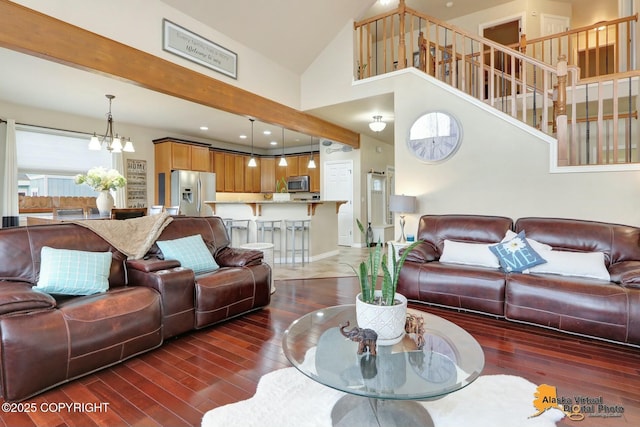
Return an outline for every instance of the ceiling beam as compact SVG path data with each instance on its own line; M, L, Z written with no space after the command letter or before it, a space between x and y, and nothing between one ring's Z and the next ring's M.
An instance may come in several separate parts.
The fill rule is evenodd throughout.
M231 85L137 49L131 47L7 0L0 0L0 46L87 71L126 81L145 88L230 113L250 117L291 130L349 145L358 149L360 142L359 134L329 122Z

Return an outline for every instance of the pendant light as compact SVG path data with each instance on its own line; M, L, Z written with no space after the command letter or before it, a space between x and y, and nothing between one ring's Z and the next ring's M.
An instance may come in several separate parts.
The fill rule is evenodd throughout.
M254 156L254 131L253 131L255 119L251 118L250 117L251 127L251 156L248 163L248 167L257 167L257 163L256 160Z
M286 158L284 154L285 138L285 131L283 127L282 129L282 153L281 157L279 161L279 166L284 167L288 166L287 165L287 161Z
M89 150L101 150L103 143L108 151L113 153L130 152L136 152L130 138L126 141L117 134L114 137L113 126L113 118L111 110L112 101L116 96L108 94L104 96L109 100L109 110L107 114L107 127L104 135L99 136L94 132L93 136L90 139L89 146ZM123 142L125 142L124 148L123 146Z
M310 152L310 156L308 165L308 169L314 169L316 168L316 164L314 159L313 156L313 137L311 137Z

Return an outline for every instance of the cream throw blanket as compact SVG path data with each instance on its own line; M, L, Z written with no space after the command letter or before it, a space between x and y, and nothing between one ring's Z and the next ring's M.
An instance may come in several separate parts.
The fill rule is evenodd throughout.
M87 228L93 231L117 249L126 255L130 259L138 259L142 258L160 235L163 230L173 219L168 213L164 212L163 213L124 220L84 220L74 221L74 223Z

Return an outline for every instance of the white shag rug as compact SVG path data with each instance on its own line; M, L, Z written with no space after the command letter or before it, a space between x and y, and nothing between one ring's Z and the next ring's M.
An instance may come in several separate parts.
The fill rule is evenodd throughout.
M332 426L331 410L336 403L345 393L323 386L304 375L294 367L281 369L267 374L260 379L256 393L252 398L208 411L203 418L201 427L328 427ZM486 427L555 427L557 422L565 416L561 411L552 409L534 418L528 418L537 412L533 404L536 385L521 377L505 375L480 376L471 385L438 400L419 403L427 409L435 427L458 427L463 426ZM358 427L357 422L352 419L343 423L351 427Z

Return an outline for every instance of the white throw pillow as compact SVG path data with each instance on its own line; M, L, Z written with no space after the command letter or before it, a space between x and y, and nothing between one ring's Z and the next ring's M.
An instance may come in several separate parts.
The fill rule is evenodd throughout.
M497 258L489 248L490 244L454 242L456 241L445 240L440 262L487 267L499 269L500 265Z
M532 248L537 252L544 251L549 251L553 249L550 245L544 244L532 239L526 238L527 241ZM506 234L502 241L503 242L508 241L519 235L511 230L507 230Z
M573 252L553 250L539 253L548 262L529 268L528 273L545 273L592 278L610 281L610 276L605 264L604 253L600 252Z

